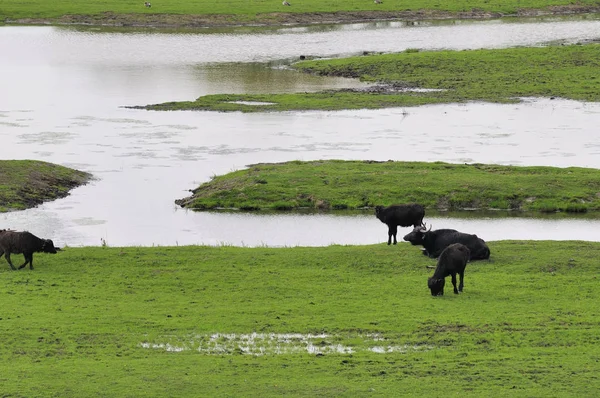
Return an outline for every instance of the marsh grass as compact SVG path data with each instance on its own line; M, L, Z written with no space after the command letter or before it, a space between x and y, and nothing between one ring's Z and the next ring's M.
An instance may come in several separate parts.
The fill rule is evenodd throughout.
M0 160L0 212L5 212L11 210L20 210L36 206L44 202L67 196L70 190L87 182L92 178L90 174L55 164L40 161L26 160Z
M115 16L126 16L120 22L155 24L162 22L156 16L170 16L164 21L177 24L177 16L194 15L205 15L213 18L205 21L210 24L236 23L277 23L294 21L284 15L317 14L311 19L306 19L305 22L318 21L324 17L320 14L351 13L368 12L376 12L389 17L389 13L420 11L421 16L428 13L422 11L447 12L458 16L466 12L495 13L495 15L510 14L533 9L541 9L551 13L561 6L572 12L577 10L584 11L591 7L598 6L595 0L580 0L576 3L566 0L456 0L449 2L442 2L435 0L387 0L380 4L376 4L372 1L349 0L345 1L335 0L324 2L316 0L294 1L291 7L283 7L280 1L252 0L204 0L192 2L184 0L152 1L152 8L146 8L143 3L136 0L107 0L95 2L80 0L56 0L51 2L38 0L25 1L17 0L3 0L0 4L0 20L13 20L29 18L52 20L59 22L73 21L73 16L90 16L87 20L75 19L76 21L101 24L113 21ZM185 22L185 18L180 18L179 23ZM140 18L145 15L149 18Z
M338 210L371 208L377 205L417 202L429 209L446 210L480 209L500 209L549 212L581 212L596 211L600 209L600 171L595 169L543 167L526 167L474 164L461 164L414 162L389 162L323 160L307 162L295 161L281 163L252 165L247 168L216 177L194 189L193 196L176 201L182 206L195 209L236 208L243 210L288 210L305 208L327 210Z
M318 61L306 61L297 64L297 68L303 71L325 75L343 75L369 81L400 82L416 87L445 90L435 94L444 97L448 96L461 100L474 100L507 101L515 97L541 96L546 97L554 96L587 101L598 101L600 97L600 81L597 76L600 71L600 45L596 44L538 47L524 47L504 49L486 49L466 51L428 51L410 52Z
M2 373L2 393L6 396L70 397L93 396L187 397L206 396L443 396L592 396L600 387L598 376L600 314L597 306L600 247L599 243L502 241L489 243L492 259L467 264L464 294L432 298L425 283L435 262L410 245L333 246L318 248L247 248L190 246L176 247L70 248L56 255L36 255L36 270L10 271L3 259L0 263L0 291L4 299L0 314ZM248 355L239 341L255 333L261 336L296 334L312 339L315 346L341 345L354 348L354 353L311 353L305 350ZM374 352L373 347L418 347L404 351ZM212 344L227 348L217 353L198 349ZM189 348L167 351L166 343Z
M142 108L153 110L205 110L255 112L297 110L311 110L372 109L391 107L403 107L442 103L458 103L470 101L483 101L503 103L516 102L522 97L558 97L586 101L600 101L600 45L595 44L527 48L489 49L461 51L407 51L402 53L370 55L340 59L302 61L292 65L300 71L328 76L340 76L354 78L367 82L384 84L384 89L375 91L355 90L342 90L312 93L246 95L223 94L202 96L195 101L166 103L151 105ZM231 101L251 101L272 103L268 105L245 105ZM435 91L401 91L397 87L428 89Z

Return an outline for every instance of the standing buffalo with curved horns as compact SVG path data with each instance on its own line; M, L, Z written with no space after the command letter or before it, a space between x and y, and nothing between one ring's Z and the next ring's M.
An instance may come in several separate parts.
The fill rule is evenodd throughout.
M393 237L393 241L394 245L397 244L397 227L400 226L405 227L412 226L414 227L423 226L423 220L425 213L423 206L416 204L401 204L397 205L391 205L387 207L381 206L375 206L375 214L377 218L388 226L388 245L390 245Z
M490 251L484 240L473 234L467 234L451 229L443 229L431 231L431 225L429 230L424 226L419 226L414 228L412 232L403 237L404 241L408 241L413 245L423 245L423 254L433 258L439 257L443 250L450 245L454 243L461 243L470 249L470 260L488 259L490 255Z

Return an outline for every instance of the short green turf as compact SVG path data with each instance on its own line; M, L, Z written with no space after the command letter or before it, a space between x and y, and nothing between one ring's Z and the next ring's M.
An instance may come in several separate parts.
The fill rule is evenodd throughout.
M435 263L410 244L302 248L167 247L110 247L104 247L68 248L56 255L34 254L34 270L11 271L2 258L0 264L0 293L3 298L0 320L3 342L0 346L2 395L9 397L166 397L292 396L296 397L429 396L593 397L600 387L599 342L600 312L597 305L600 244L584 242L514 241L489 242L491 261L475 261L466 266L464 294L431 297L426 282ZM311 345L301 342L293 352L285 341L259 352L267 337L293 335L313 336ZM232 336L253 336L255 340L232 340ZM207 350L210 341L221 349ZM337 352L335 348L344 347L352 352Z
M200 210L222 208L233 208L245 210L295 210L304 209L341 210L370 208L379 205L416 202L432 210L478 210L497 209L536 212L597 212L600 208L600 169L571 167L567 168L531 166L526 167L479 164L462 164L391 161L381 162L363 161L322 160L305 162L301 161L252 165L247 168L218 176L194 189L191 197L176 200L184 207Z
M179 0L151 0L152 8L146 8L143 1L133 0L104 0L100 1L66 0L43 1L39 0L3 0L0 4L0 20L13 20L23 18L55 19L67 15L87 15L101 17L103 13L124 14L163 14L186 15L242 15L249 23L276 18L278 13L324 13L374 11L414 11L423 10L446 11L454 13L468 12L475 10L506 14L513 14L520 10L537 9L551 10L554 6L598 6L595 0L580 0L575 3L565 0L455 0L448 2L441 2L437 0L384 0L382 4L376 4L372 1L348 0L350 1L332 0L326 2L315 0L289 1L293 5L285 8L280 0L199 0L195 1Z

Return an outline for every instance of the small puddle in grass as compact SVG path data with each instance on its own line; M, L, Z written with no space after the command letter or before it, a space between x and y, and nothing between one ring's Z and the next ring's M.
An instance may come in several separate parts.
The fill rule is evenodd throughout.
M198 335L187 338L170 337L164 338L169 342L143 342L139 344L142 348L162 350L170 352L197 351L204 354L216 355L242 354L255 356L300 353L305 353L318 355L325 354L350 354L369 351L376 353L404 353L420 351L427 351L434 348L430 345L414 345L406 344L402 345L384 344L386 340L381 334L372 334L347 336L347 340L363 339L364 345L358 346L344 343L340 335L318 334L284 333L285 334L269 333L230 334L216 333L208 335Z
M228 103L238 104L247 105L253 105L257 106L268 105L275 105L276 103L271 102L251 101L228 101Z

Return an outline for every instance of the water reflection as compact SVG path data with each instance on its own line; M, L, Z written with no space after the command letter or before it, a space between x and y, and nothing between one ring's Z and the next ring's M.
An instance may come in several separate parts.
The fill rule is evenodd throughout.
M320 246L334 244L350 245L357 244L374 244L387 242L387 226L376 219L374 215L359 215L352 217L320 214L314 215L291 214L279 215L266 215L223 213L204 213L191 233L195 236L196 242L214 245L219 244L230 244L238 246ZM503 218L501 217L457 218L449 216L428 216L425 221L436 229L449 228L475 234L487 241L514 239L551 240L577 240L600 241L600 233L597 220L586 218L555 218L549 217L541 219L518 217ZM411 228L399 228L399 238L410 232Z
M298 72L285 67L288 62L272 62L266 63L233 63L203 64L195 67L198 80L203 82L203 90L210 92L220 92L236 94L241 93L255 94L266 93L313 92L326 89L365 87L369 84L362 83L356 79L340 78L331 78Z

